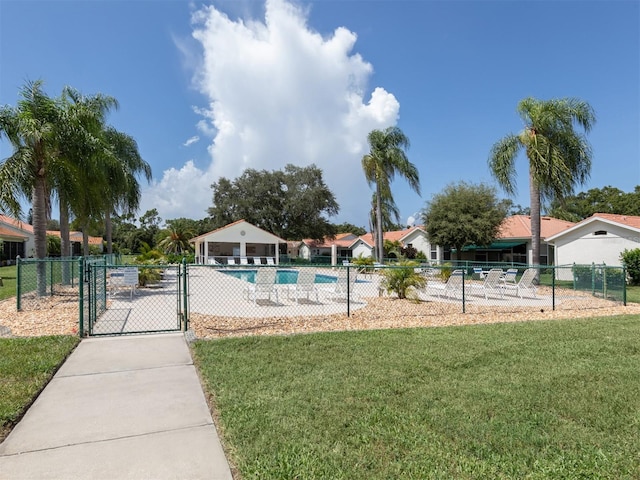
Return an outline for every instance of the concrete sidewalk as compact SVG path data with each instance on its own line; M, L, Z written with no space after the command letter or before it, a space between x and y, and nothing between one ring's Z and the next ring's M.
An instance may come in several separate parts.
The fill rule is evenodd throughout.
M24 417L0 446L0 479L232 479L231 472L223 451L184 337L181 333L128 337L91 338L83 340L33 404Z

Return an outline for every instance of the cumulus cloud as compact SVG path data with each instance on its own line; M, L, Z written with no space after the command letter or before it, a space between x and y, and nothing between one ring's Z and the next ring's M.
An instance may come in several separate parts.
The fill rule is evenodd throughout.
M184 142L183 146L187 147L199 141L200 139L200 137L196 135L191 137Z
M343 26L324 36L307 24L308 12L285 0L266 0L263 19L233 19L213 6L202 7L193 14L193 36L202 46L202 58L194 79L195 87L207 98L207 104L194 110L203 117L196 127L200 133L212 139L208 148L210 163L207 172L196 172L190 163L178 171L168 170L159 185L169 185L168 179L177 175L197 174L208 178L208 184L220 177L235 178L246 168L275 170L289 163L304 166L314 163L323 170L326 183L336 196L342 210L336 220L366 225L372 192L365 182L361 167L361 158L368 149L367 134L373 129L381 129L396 123L400 105L393 95L381 87L371 88L368 84L374 68L354 50L358 36ZM208 207L212 196L209 188L205 199ZM194 200L193 189L189 188L189 204Z
M194 162L189 160L179 169L172 168L164 171L162 179L147 187L142 196L140 212L145 212L153 208L157 209L163 220L172 219L183 217L188 218L200 219L205 217L207 208L211 207L212 193L210 186L213 182L211 175L195 166Z

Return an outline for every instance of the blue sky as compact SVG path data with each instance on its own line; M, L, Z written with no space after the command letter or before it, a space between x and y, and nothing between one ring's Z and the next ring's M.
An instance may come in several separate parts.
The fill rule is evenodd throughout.
M286 163L319 165L342 210L334 219L366 227L371 191L363 177L360 161L367 149L366 136L370 130L397 124L410 138L409 158L419 169L423 195L418 196L399 178L392 187L403 221L423 208L429 199L453 181L495 184L486 166L491 145L508 133L516 133L523 127L515 106L528 95L541 99L579 97L594 107L598 121L588 137L594 151L591 178L581 190L609 185L631 192L640 182L640 1L497 1L370 1L238 1L0 0L0 104L16 105L19 88L28 79L43 79L47 93L55 97L68 84L87 94L99 92L117 97L121 108L108 117L111 124L134 137L144 158L153 166L154 183L144 186L140 214L155 207L163 219L182 217L203 218L212 201L211 183L221 176L236 178L244 168L281 169ZM528 206L527 164L523 156L519 160L517 204ZM5 141L0 142L0 158L5 159L11 152Z

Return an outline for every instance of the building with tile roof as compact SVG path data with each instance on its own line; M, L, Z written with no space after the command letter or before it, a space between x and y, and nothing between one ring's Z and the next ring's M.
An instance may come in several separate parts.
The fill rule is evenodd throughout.
M33 256L35 251L35 243L33 226L25 222L4 215L0 215L0 241L2 241L1 261L13 263L18 256L25 258ZM72 250L69 254L73 256L80 255L82 251L82 232L70 232L70 238ZM98 247L102 252L103 240L101 237L95 237L89 236L89 245L93 245ZM59 231L47 231L47 235L61 236Z
M195 247L196 263L207 264L221 263L226 264L231 260L238 261L243 258L260 258L263 264L265 258L275 258L275 263L279 263L280 244L286 245L287 241L244 220L239 220L223 227L201 235L190 240Z
M620 256L625 249L631 250L640 248L640 216L634 216L600 213L596 213L591 216L547 238L547 242L554 247L554 264L559 265L589 265L593 263L614 266L622 265Z

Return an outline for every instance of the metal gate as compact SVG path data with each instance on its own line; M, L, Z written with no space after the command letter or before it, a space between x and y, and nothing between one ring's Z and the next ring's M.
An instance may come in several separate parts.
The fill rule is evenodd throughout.
M187 297L183 291L186 285L186 265L107 265L87 264L85 274L84 297L88 299L87 305L82 307L89 321L85 331L89 336L108 335L117 335L168 332L186 330L186 311L188 307Z

